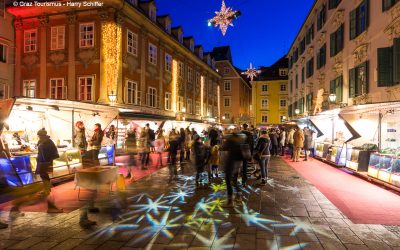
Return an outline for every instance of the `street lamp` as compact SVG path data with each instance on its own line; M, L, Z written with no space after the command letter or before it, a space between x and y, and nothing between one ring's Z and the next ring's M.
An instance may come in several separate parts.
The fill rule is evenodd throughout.
M186 108L184 106L182 109L183 114L184 113L186 112Z
M222 116L222 120L225 120L227 118L224 116Z
M300 112L300 111L297 107L297 109L295 109L295 113L297 116Z
M114 92L113 89L108 96L109 99L112 104L114 104L116 102L117 96Z
M335 103L337 98L336 94L330 94L329 96L329 100L331 103Z

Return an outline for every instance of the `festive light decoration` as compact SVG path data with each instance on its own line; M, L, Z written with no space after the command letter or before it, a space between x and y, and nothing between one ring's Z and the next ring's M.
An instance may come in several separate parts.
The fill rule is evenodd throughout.
M185 202L185 198L187 197L191 197L193 193L193 191L182 191L180 188L179 191L175 192L172 192L171 195L165 197L167 198L171 198L171 200L167 203L171 204L177 201L179 202L177 203L184 204Z
M257 68L253 68L252 63L250 63L250 67L244 72L241 73L242 75L246 75L248 79L249 78L252 82L254 78L258 76L257 75L261 73L261 71L256 69Z
M137 212L143 212L145 211L147 213L152 212L157 215L159 215L159 210L167 210L172 208L169 206L167 206L163 205L169 201L167 200L165 200L161 201L161 200L164 196L165 195L161 195L155 200L150 199L152 198L147 198L147 204L132 205L131 207L136 208L138 208Z
M253 225L259 227L268 231L273 232L273 230L265 225L266 224L274 224L278 223L278 221L270 220L265 218L259 217L262 215L253 210L248 208L246 204L242 202L243 207L243 211L238 211L237 209L235 210L241 214L239 215L243 220L247 226Z
M301 231L306 232L312 232L329 237L331 236L327 233L317 228L312 224L304 220L297 217L289 217L281 214L281 217L287 220L289 223L276 224L272 226L278 228L289 228L293 227L293 229L290 235L290 236L294 236Z
M174 59L173 58L172 67L172 97L171 95L172 101L172 110L173 112L177 112L177 107L178 89L178 61Z
M224 37L229 26L234 26L233 24L233 20L237 18L241 15L241 11L235 11L230 7L226 7L224 0L222 2L222 3L220 11L215 11L216 16L209 20L208 22L208 26L212 26L216 27L219 26L219 27Z
M117 87L119 71L120 67L122 67L120 56L121 55L122 37L122 31L121 27L114 22L107 22L102 25L102 34L103 56L105 68L105 80L107 84L107 93L109 97L113 96L117 94ZM113 102L111 98L109 102Z

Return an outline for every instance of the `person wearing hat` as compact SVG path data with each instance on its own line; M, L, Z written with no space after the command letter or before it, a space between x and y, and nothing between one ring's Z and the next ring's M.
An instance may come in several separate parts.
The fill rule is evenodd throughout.
M50 200L51 185L50 180L49 173L53 172L53 160L59 158L57 147L47 134L47 132L44 128L39 130L37 134L39 138L38 145L37 165L36 172L41 178L44 184L44 194L47 196L48 210L49 213L54 213L63 212L63 210L56 207L53 201Z

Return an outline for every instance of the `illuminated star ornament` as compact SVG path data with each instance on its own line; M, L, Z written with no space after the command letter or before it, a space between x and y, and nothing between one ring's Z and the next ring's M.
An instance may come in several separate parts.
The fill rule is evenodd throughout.
M251 81L261 73L261 71L256 69L257 68L253 68L252 63L250 63L250 67L244 72L242 72L242 75L246 75Z
M221 10L219 11L215 11L216 16L209 20L208 23L209 26L213 25L215 27L219 26L219 27L224 37L225 35L229 25L233 27L233 20L240 16L242 12L238 11L234 11L231 7L226 7L224 0L222 2Z

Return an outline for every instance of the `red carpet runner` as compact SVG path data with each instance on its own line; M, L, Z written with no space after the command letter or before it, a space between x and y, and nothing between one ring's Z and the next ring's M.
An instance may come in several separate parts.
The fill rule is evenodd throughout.
M391 192L382 188L327 164L314 159L307 161L293 162L285 157L283 159L306 179L319 189L334 205L354 223L363 224L373 224L400 225L400 195Z

